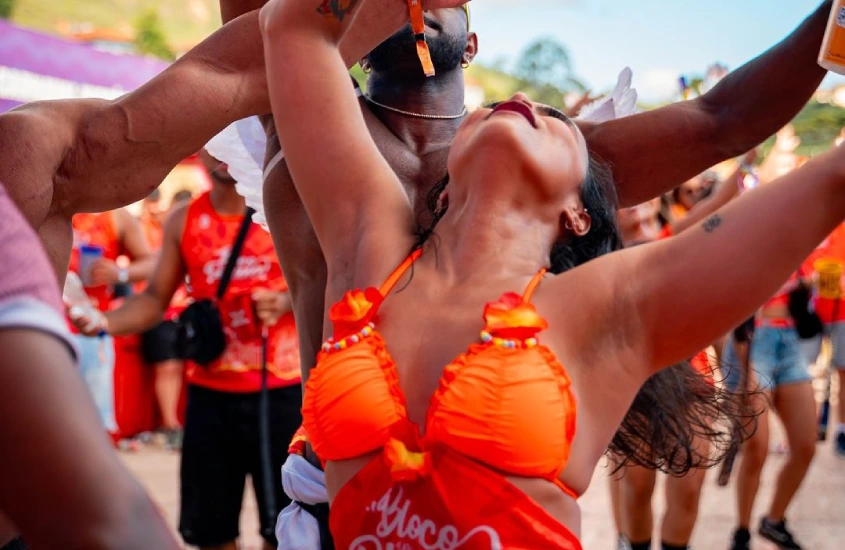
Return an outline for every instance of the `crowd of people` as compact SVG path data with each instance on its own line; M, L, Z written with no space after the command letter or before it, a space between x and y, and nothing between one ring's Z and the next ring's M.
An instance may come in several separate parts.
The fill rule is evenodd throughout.
M835 352L842 345L836 341L837 321L833 313L838 296L831 297L819 288L825 271L833 266L840 276L845 257L838 245L845 225L840 225L815 249L792 276L748 321L712 344L709 354L702 357L705 372L715 373L724 389L742 398L745 414L756 418L744 428L741 462L736 471L736 528L729 548L741 550L750 547L752 514L764 464L770 452L769 410L778 415L784 430L788 455L776 478L774 495L759 525L759 534L782 548L801 548L786 527L785 515L814 458L817 439L824 441L827 435L827 421L822 402L816 403L809 366L828 359L820 357L822 338L830 337L834 352L832 369L841 370ZM753 150L737 164L737 169L720 182L714 171L705 172L665 196L619 212L619 227L628 246L673 235L698 223L737 196L792 172L810 160L794 153L800 143L790 125L779 131L773 148L759 166L753 165L758 153ZM625 468L623 474L612 480L611 493L621 548L650 548L654 525L651 504L656 472L642 468ZM699 470L681 477L670 477L666 484L667 511L660 530L662 548L685 548L691 538L703 485L703 471ZM832 432L835 453L845 458L845 425L841 421ZM836 294L842 284L836 279Z
M845 160L836 148L811 160L797 156L798 141L788 124L827 74L815 63L831 2L823 4L784 41L724 78L699 98L637 114L627 75L608 98L576 115L533 102L523 94L468 112L463 103L464 72L479 50L468 8L459 0L398 3L391 0L334 1L270 0L220 0L224 26L149 83L116 101L74 100L32 103L0 116L0 244L10 260L0 267L0 447L0 548L178 548L178 543L148 497L107 446L121 434L114 415L114 336L141 334L143 360L154 369L162 433L170 448L181 450L179 535L191 547L235 550L246 477L252 478L265 548L581 548L579 504L603 455L611 457L613 510L620 548L651 548L655 521L651 506L657 472L671 473L659 544L666 549L690 547L706 468L731 463L738 447L736 530L724 537L730 549L749 548L752 528L780 548L801 548L784 519L824 434L845 457L844 387L840 383L836 428L817 408L807 364L818 358L823 337L832 343L833 368L845 368L840 282L845 261ZM752 510L769 447L768 411L782 420L789 450L765 515L752 527ZM197 152L210 178L210 190L197 196L173 195L165 211L157 187L172 166ZM359 61L367 74L366 92L350 80L347 69ZM756 146L777 131L776 147L758 164ZM89 299L83 304L59 296L78 281ZM50 458L52 449L71 443L60 465ZM136 218L125 207L139 200L142 214Z

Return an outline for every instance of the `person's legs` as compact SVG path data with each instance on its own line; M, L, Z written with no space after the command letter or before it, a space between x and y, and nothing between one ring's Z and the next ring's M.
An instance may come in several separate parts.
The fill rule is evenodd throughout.
M115 356L113 339L109 336L95 337L88 337L81 335L74 335L79 351L79 368L98 410L102 424L109 433L117 433L117 426L114 413L114 388L113 375Z
M661 540L664 547L685 548L689 545L697 518L701 493L707 470L701 469L694 469L681 477L668 477L666 484L666 512L662 522L661 535ZM700 437L695 440L696 451L706 456L709 451L710 443L707 438Z
M761 474L768 454L769 436L768 393L761 393L750 396L749 405L758 415L756 431L743 445L739 466L736 477L737 527L732 548L737 550L749 548L751 516L759 487Z
M656 471L638 466L627 466L624 470L624 475L621 480L622 487L620 492L621 504L622 532L629 539L631 548L635 550L650 548L654 524L652 506L652 498L656 481Z
M760 535L776 544L781 548L801 549L787 529L784 519L786 509L804 478L814 455L817 435L816 424L816 410L811 378L799 345L798 333L793 329L781 329L777 368L774 374L774 406L784 426L790 449L790 453L778 476L772 503L766 516L762 519L759 530Z
M774 407L784 427L790 450L789 455L778 476L774 495L767 517L775 523L783 520L788 506L804 479L814 455L816 442L815 423L815 404L812 386L809 381L779 386L774 393Z
M609 473L608 486L610 495L612 516L613 516L615 530L618 536L624 536L624 530L622 513L621 508L621 488L622 482L620 476L621 472ZM615 469L616 465L612 462L608 466L608 470L611 472Z
M215 391L195 386L189 386L181 469L181 501L179 531L187 544L199 547L203 550L237 550L236 540L239 534L239 520L245 484L246 471L244 442L238 432L239 395Z
M768 410L771 398L771 389L778 358L778 349L781 339L777 329L766 327L758 327L750 344L749 359L751 367L747 372L748 380L738 384L739 392L744 388L753 389L758 388L760 392L749 395L748 406L750 411L759 415L756 425L748 428L756 428L755 433L744 443L737 481L737 493L738 525L740 529L749 529L753 506L759 486L760 476L768 454L769 440Z
M275 533L275 524L279 512L290 504L291 500L285 493L282 486L281 469L287 457L288 447L294 435L301 425L302 390L300 384L269 391L270 427L270 479L266 479L264 467L261 461L261 444L259 426L259 394L251 395L249 414L244 418L248 421L243 426L244 438L248 443L245 453L248 457L249 469L257 501L261 532L266 550L275 550L278 544ZM272 490L274 509L268 507L268 490Z
M834 449L839 456L845 457L845 323L841 322L832 325L830 329L833 349L832 366L837 371L838 379L838 383L837 428L833 434L834 438Z
M838 423L835 435L834 447L837 454L845 459L845 366L837 366L838 380Z
M178 360L171 360L155 364L155 391L162 417L162 427L166 430L177 430L182 428L178 418L178 405L181 393L183 374L183 363Z
M141 350L146 363L153 366L155 370L155 391L162 417L162 428L167 431L173 431L182 429L178 417L177 411L182 387L182 374L183 366L176 349L176 340L178 336L178 325L171 321L165 321L141 335Z

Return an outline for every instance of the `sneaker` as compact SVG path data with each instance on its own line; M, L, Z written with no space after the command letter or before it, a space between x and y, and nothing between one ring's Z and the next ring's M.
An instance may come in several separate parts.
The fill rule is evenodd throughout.
M743 528L737 528L734 533L731 545L729 550L750 550L750 541L751 537L750 533L747 529Z
M774 522L767 518L763 518L758 532L761 536L774 543L782 550L801 550L801 546L794 540L792 534L786 529L786 521Z
M845 432L839 432L837 435L834 446L835 451L838 456L845 459Z

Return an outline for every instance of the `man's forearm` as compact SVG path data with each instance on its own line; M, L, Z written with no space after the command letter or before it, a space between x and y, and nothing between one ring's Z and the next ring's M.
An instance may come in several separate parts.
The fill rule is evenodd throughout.
M729 74L712 90L699 99L705 108L717 114L719 121L719 133L724 150L722 157L736 156L745 152L759 144L792 119L812 96L827 73L818 65L817 60L832 3L827 0L788 37L765 53Z
M264 65L263 47L258 24L258 11L241 16L224 26L194 48L165 71L145 85L117 102L128 112L130 127L129 140L140 142L160 142L168 145L167 154L182 158L197 151L212 137L232 122L251 115L270 112Z
M104 313L107 324L107 330L110 335L120 336L142 333L152 328L161 321L166 307L162 305L162 300L147 291L130 297L120 308Z
M695 100L679 102L655 110L594 125L581 124L592 153L610 164L617 187L620 206L631 206L660 195L719 162L746 152L773 134L795 116L816 90L826 72L817 65L817 57L821 44L831 2L826 2L785 40L757 58L727 76L713 89Z

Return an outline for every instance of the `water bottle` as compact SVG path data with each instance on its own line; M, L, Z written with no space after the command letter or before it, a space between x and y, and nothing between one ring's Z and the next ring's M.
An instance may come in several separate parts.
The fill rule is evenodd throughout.
M98 327L101 313L92 305L90 298L85 291L82 282L77 274L73 272L68 271L63 290L63 298L64 302L68 307L68 314L73 321L82 317L90 318L90 323L83 330L90 331ZM101 331L101 336L105 335L105 331Z

